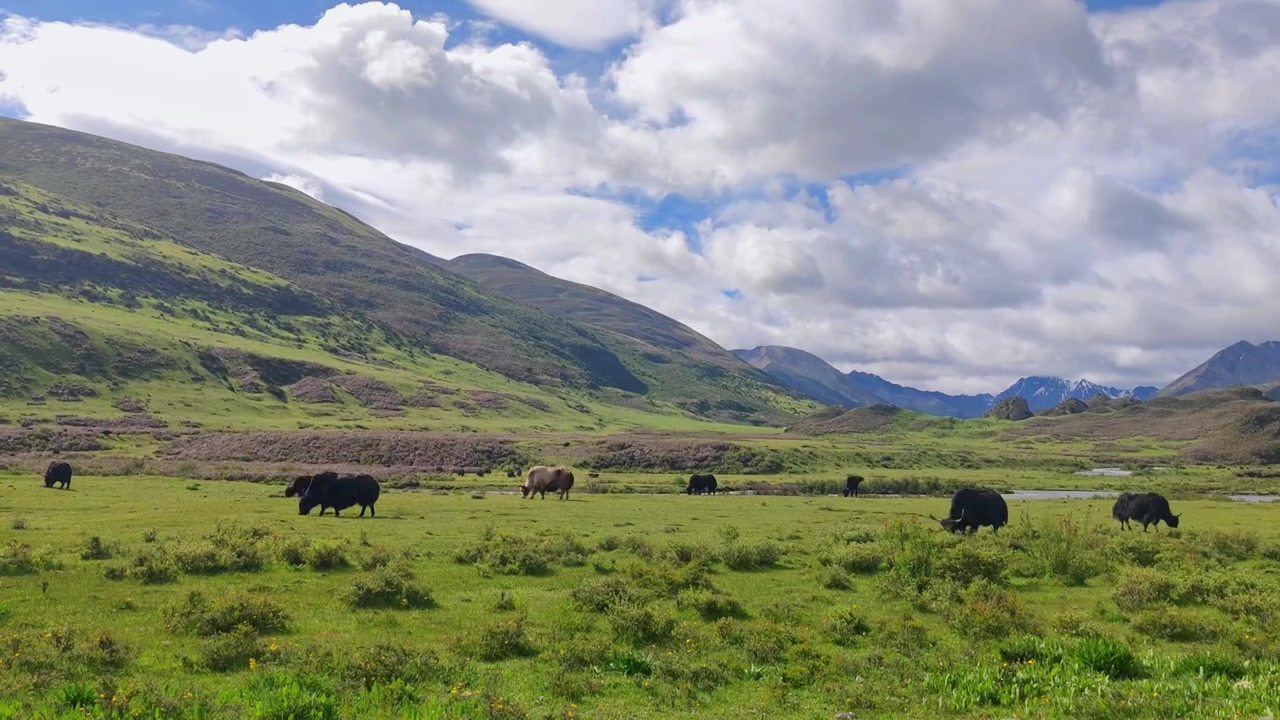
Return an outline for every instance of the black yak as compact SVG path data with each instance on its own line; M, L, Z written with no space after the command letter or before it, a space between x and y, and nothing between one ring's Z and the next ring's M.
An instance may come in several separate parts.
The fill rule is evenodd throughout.
M859 487L864 479L862 476L854 475L849 475L846 479L846 485L843 491L843 497L857 497L859 493Z
M521 487L522 497L528 499L539 492L545 501L545 494L549 490L557 493L560 500L565 500L575 481L573 473L563 466L533 466L528 472L525 481Z
M1114 518L1121 522L1123 528L1129 528L1129 520L1136 520L1142 523L1144 532L1148 530L1148 526L1154 525L1158 528L1159 522L1163 520L1169 528L1178 528L1181 516L1172 514L1167 498L1157 493L1149 492L1147 493L1122 493L1117 499L1112 512Z
M717 480L713 474L692 474L689 480L686 489L686 494L715 494L717 490Z
M991 526L995 532L1008 522L1008 508L1004 499L997 491L981 488L963 488L953 493L949 516L941 519L934 517L944 529L954 532L966 532L975 533L982 526Z
M376 479L367 474L339 475L334 472L325 472L310 476L297 477L285 492L286 497L299 496L299 515L307 515L316 506L320 506L320 516L329 508L333 508L335 517L339 516L341 510L357 505L361 506L360 518L364 516L366 509L376 518L375 504L380 495L380 485Z
M60 462L56 461L50 463L44 475L44 485L51 488L54 484L58 484L64 489L68 489L71 483L73 472L71 465L66 462Z

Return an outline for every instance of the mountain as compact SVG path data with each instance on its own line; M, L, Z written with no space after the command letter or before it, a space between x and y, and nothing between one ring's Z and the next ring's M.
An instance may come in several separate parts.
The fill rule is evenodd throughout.
M0 280L12 290L39 294L54 317L87 315L66 302L100 304L114 320L117 310L156 313L223 334L238 346L246 336L308 348L320 345L371 361L426 363L433 357L455 359L464 365L445 363L455 375L496 376L557 392L584 393L640 410L662 412L665 402L708 417L743 422L775 422L807 412L812 406L762 377L734 376L719 366L689 373L700 359L646 358L629 339L557 317L443 267L444 261L394 241L354 217L284 185L260 181L225 167L50 126L0 118L0 177L11 201L0 228L9 228L0 253ZM0 303L0 317L28 316L27 308L42 306L13 294ZM113 326L98 323L89 334L110 345ZM746 388L728 399L729 386Z
M466 254L441 263L443 267L554 316L591 329L608 342L651 389L666 390L666 395L688 406L714 410L757 409L768 404L775 395L793 396L797 392L681 323L644 306L596 288L560 279L514 260L489 254Z
M1037 412L1054 408L1071 398L1086 401L1099 395L1110 398L1117 398L1126 395L1127 391L1108 386L1104 386L1085 380L1074 381L1055 377L1032 376L1022 378L996 396L997 401L1017 396L1025 398L1031 411Z
M879 396L864 390L853 383L840 371L813 354L798 349L781 346L760 346L749 350L733 350L733 354L747 363L763 371L790 388L828 405L855 408L884 402Z
M1174 381L1159 392L1160 397L1175 397L1203 390L1236 386L1268 386L1280 382L1280 342L1272 341L1255 345L1246 341L1241 341L1216 353L1206 361Z
M846 375L848 381L888 403L901 408L934 415L962 418L972 418L979 417L991 407L995 400L991 394L969 395L954 395L933 391L925 391L892 383L874 374L853 371Z
M1137 386L1128 392L1127 396L1139 401L1147 401L1157 396L1160 389L1154 386Z

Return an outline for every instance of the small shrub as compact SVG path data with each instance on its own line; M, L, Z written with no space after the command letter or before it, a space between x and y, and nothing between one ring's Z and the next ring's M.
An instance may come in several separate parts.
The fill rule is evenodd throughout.
M104 568L104 576L107 580L118 581L123 580L128 577L129 569L126 567L118 565L112 565Z
M852 586L851 580L847 572L839 568L831 568L823 577L821 584L824 588L831 590L849 590Z
M975 542L965 542L947 548L939 555L934 571L935 577L953 582L965 588L976 580L982 579L994 584L1002 583L1007 561L1002 553L994 548L980 547Z
M214 635L203 640L198 647L198 667L217 672L226 672L250 669L250 663L266 656L266 648L254 629L246 625L234 629L230 632Z
M133 559L128 571L129 576L145 584L162 584L175 581L179 575L179 569L173 558L161 548L154 550L145 550L137 554Z
M1221 623L1200 613L1182 608L1163 608L1158 610L1148 610L1137 615L1133 621L1134 628L1145 635L1175 642L1196 642L1217 639L1222 633Z
M1248 665L1235 658L1201 652L1184 657L1178 660L1174 667L1174 673L1184 675L1212 677L1221 677L1233 680L1244 678L1248 675Z
M13 530L23 530L27 528L27 522L25 518L19 516L12 519L10 525Z
M1081 639L1069 652L1069 657L1086 669L1106 675L1114 680L1136 679L1145 676L1145 670L1139 660L1129 647L1119 640L1106 637Z
M781 546L770 541L754 544L735 542L725 543L720 552L720 560L728 567L733 570L740 571L753 570L774 565L780 560L783 554L783 550Z
M623 548L635 555L637 557L644 560L650 560L654 558L656 553L652 544L644 538L639 536L632 535L625 538L622 543Z
M351 608L384 608L421 609L434 607L435 603L431 590L417 582L414 574L408 565L398 565L381 568L369 574L356 577L347 592L346 600Z
M109 631L102 631L95 634L92 639L81 653L81 661L86 665L99 671L117 671L123 669L136 654L129 645L117 639L114 634Z
M1258 536L1254 533L1242 530L1209 529L1196 533L1195 542L1212 557L1229 562L1243 561L1257 556L1260 544Z
M340 716L337 691L325 681L317 677L280 673L269 673L256 676L250 684L249 692L255 701L253 705L253 720L338 720Z
M9 576L28 575L47 570L54 570L60 568L60 564L48 550L36 551L31 545L12 540L0 547L0 576Z
M885 548L871 542L870 544L855 544L838 547L820 557L820 562L826 565L830 565L850 574L871 574L877 572L882 568L885 558Z
M998 586L984 579L978 579L960 593L960 604L944 607L944 613L962 634L972 638L999 639L1015 633L1034 631L1034 623L1032 618L1012 591Z
M711 621L727 617L744 617L746 614L741 604L735 599L725 594L700 588L682 590L677 596L676 600L677 608L694 610L705 620Z
M1130 568L1121 573L1111 596L1117 607L1126 612L1137 612L1153 605L1170 604L1178 602L1182 598L1178 582L1168 571L1145 568Z
M523 615L489 622L476 633L463 641L463 649L469 656L486 661L495 661L530 656L536 653L529 639L524 626L525 619Z
M1109 541L1108 548L1108 554L1118 562L1136 565L1142 567L1150 567L1155 565L1161 551L1161 545L1151 533L1131 533L1125 532L1118 534Z
M516 607L515 601L513 596L508 590L503 590L497 599L492 603L491 608L496 612L507 612L514 611Z
M640 601L644 595L630 583L618 578L606 577L597 579L589 579L577 586L570 594L571 600L580 607L593 612L602 613L620 605Z
M1064 636L1080 638L1100 636L1100 631L1096 625L1090 621L1089 616L1079 611L1069 610L1054 615L1050 620L1051 627L1056 631Z
M142 538L145 543L155 543L158 537L157 532L154 528L143 531Z
M1010 639L1001 643L998 650L1000 658L1006 663L1024 663L1031 661L1042 663L1059 663L1066 655L1066 649L1060 641L1053 639L1048 639L1035 635L1021 635Z
M305 564L313 570L324 571L349 568L351 564L346 554L346 543L338 540L315 540L310 543L305 552Z
M697 563L704 563L710 560L709 554L705 547L700 544L691 542L677 540L670 543L669 548L670 557L676 562L684 564Z
M104 560L112 558L118 550L118 545L112 544L104 543L100 537L95 535L90 537L86 543L86 547L80 554L81 559L86 561L97 560Z
M1260 554L1263 558L1273 561L1280 561L1280 542L1271 542L1262 547Z
M862 614L857 610L856 606L838 608L829 615L826 625L826 630L832 642L844 646L851 646L870 633L871 629L870 625Z
M397 558L397 553L387 548L372 548L361 556L359 560L359 568L363 571L367 572L391 565Z
M348 677L360 684L367 690L378 684L386 685L398 680L410 683L417 683L435 676L439 670L439 658L433 651L423 648L412 649L396 643L382 642L371 647L359 649L352 653L346 672Z
M599 550L606 552L613 552L622 546L622 540L616 536L610 535L601 539L597 546Z
M1069 586L1083 586L1087 580L1106 572L1106 555L1102 550L1105 539L1097 530L1080 525L1071 514L1061 517L1047 520L1021 533L1017 540L1027 561L1028 574L1056 577Z
M676 629L676 620L669 610L646 603L642 604L633 602L616 606L608 618L610 626L616 639L638 646L660 643L670 639Z
M251 596L243 597L227 597L214 604L198 589L190 592L183 603L166 610L165 617L168 628L173 632L193 634L204 637L231 632L240 627L248 627L258 633L276 633L285 631L290 619L289 614L271 599Z

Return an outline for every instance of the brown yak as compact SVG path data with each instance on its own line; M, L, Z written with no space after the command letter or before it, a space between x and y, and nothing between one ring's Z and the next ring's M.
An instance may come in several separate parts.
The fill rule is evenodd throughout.
M568 494L574 483L574 476L572 472L563 466L550 467L538 465L529 469L524 483L521 487L522 497L527 499L538 493L545 499L545 493L549 490L558 493L560 500L566 499Z

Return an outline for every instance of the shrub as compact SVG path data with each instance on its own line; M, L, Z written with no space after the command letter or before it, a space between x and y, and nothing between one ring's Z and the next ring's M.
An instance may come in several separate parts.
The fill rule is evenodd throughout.
M823 577L821 584L824 588L831 590L848 590L853 586L850 577L845 571L839 568L831 568Z
M664 642L673 635L676 625L676 619L667 608L657 608L653 604L632 602L616 606L609 617L609 623L616 639L639 646Z
M722 548L719 555L721 561L731 569L739 571L752 570L774 565L781 559L783 552L782 547L770 541L752 544L734 541L726 543Z
M485 661L495 661L530 656L536 653L525 630L525 616L520 615L493 621L480 628L475 634L463 639L462 648L466 655Z
M705 547L697 543L681 541L677 541L670 542L669 549L669 556L676 562L685 564L696 563L703 563L708 562L710 558L710 554Z
M173 632L207 636L231 632L240 627L248 627L259 633L285 632L290 619L288 613L275 602L267 598L251 597L226 597L215 604L209 601L202 591L192 590L182 604L168 608L164 614L168 628Z
M1248 666L1235 658L1201 652L1180 658L1174 666L1174 673L1181 675L1199 675L1207 677L1222 677L1235 680L1248 676Z
M943 611L947 618L962 634L972 638L1000 639L1014 633L1034 631L1034 621L1012 591L980 578L960 592L959 605L944 605Z
M1089 579L1106 572L1106 555L1102 550L1104 539L1097 531L1082 526L1069 514L1062 517L1048 519L1018 534L1015 541L1021 546L1026 562L1026 575L1056 577L1069 586L1082 586Z
M965 588L976 580L982 579L994 584L1002 583L1006 565L1005 557L999 550L989 547L980 547L976 542L964 542L947 548L940 553L934 570L935 577L953 582Z
M719 592L698 588L682 590L677 596L676 601L677 607L684 609L690 609L696 612L705 620L715 620L726 617L744 617L746 613L741 605L736 599Z
M1053 616L1050 621L1052 628L1060 634L1071 637L1097 637L1100 633L1098 627L1090 621L1088 616L1083 612L1072 610L1067 610Z
M155 543L158 537L157 532L154 528L143 531L142 538L145 543Z
M1106 675L1114 680L1136 679L1145 675L1145 670L1139 660L1128 646L1116 639L1104 637L1082 639L1069 651L1069 657L1084 668Z
M1208 555L1217 559L1229 562L1246 560L1257 556L1260 544L1258 536L1254 533L1242 530L1209 529L1197 532L1194 539L1198 547L1202 548Z
M1150 567L1156 564L1162 547L1151 533L1124 533L1116 534L1109 542L1107 550L1109 556L1119 562L1136 565L1143 567Z
M136 579L145 584L162 584L172 582L179 576L179 569L172 556L161 548L141 551L134 557L128 570L129 577Z
M241 626L227 633L217 634L207 638L199 644L197 665L216 672L227 672L237 670L249 669L251 664L266 655L266 648L254 629L248 626Z
M1062 643L1055 639L1048 639L1035 635L1021 635L1010 639L1001 643L998 650L1000 658L1006 663L1024 663L1031 661L1042 663L1059 663L1066 655L1066 649Z
M547 544L525 536L500 534L486 532L484 538L479 542L461 549L454 554L454 561L460 564L473 564L484 573L493 573L505 575L523 575L536 576L545 575L550 569L550 564Z
M90 537L86 543L86 547L80 554L81 559L86 561L97 560L104 560L112 558L118 551L118 544L112 543L104 543L100 537L95 535Z
M409 648L392 642L381 642L371 647L358 649L352 653L346 668L346 674L352 680L362 685L367 690L378 684L389 684L398 680L410 683L417 683L437 675L439 670L439 657L432 651L425 648Z
M656 554L652 544L644 538L639 536L632 535L625 538L622 543L622 546L637 557L644 560L650 560L654 558Z
M1126 612L1136 612L1153 605L1177 603L1181 598L1181 590L1177 581L1168 571L1145 568L1128 568L1120 575L1111 596L1117 607Z
M83 664L100 672L107 671L117 671L123 669L136 654L132 647L120 641L109 631L102 631L95 634L92 639L81 653L81 660Z
M307 548L305 554L305 564L313 570L323 571L349 568L351 564L346 554L346 543L338 540L321 539L312 541Z
M598 544L599 550L606 552L613 552L622 546L622 540L612 534L601 539Z
M846 573L855 574L871 574L879 571L884 564L886 549L877 544L870 543L839 546L833 548L818 558L822 564L836 567Z
M1135 629L1149 636L1176 642L1195 642L1217 639L1222 633L1222 625L1214 619L1197 612L1181 608L1164 608L1160 609L1144 611L1134 618L1133 625Z
M516 604L513 596L508 590L502 590L496 600L491 604L491 609L496 612L509 612L516 610Z
M414 574L408 565L398 565L381 568L369 574L356 577L346 593L346 601L351 608L385 608L418 609L434 607L435 603L431 590L417 582Z
M13 530L23 530L27 528L27 522L25 518L19 516L12 519L10 525Z
M337 691L320 678L305 675L277 673L257 675L250 684L249 691L254 700L254 720L297 720L303 718L310 720L336 720L340 717Z
M0 576L13 576L34 574L46 570L55 570L62 566L48 550L37 551L33 549L31 545L12 540L0 547Z
M829 615L826 625L826 630L832 641L838 645L847 646L854 645L862 638L869 634L871 629L869 624L863 615L859 613L856 606L838 608Z
M576 587L570 594L572 601L580 607L593 612L603 613L619 605L643 600L643 594L630 583L620 578L606 577L597 579L588 579Z

